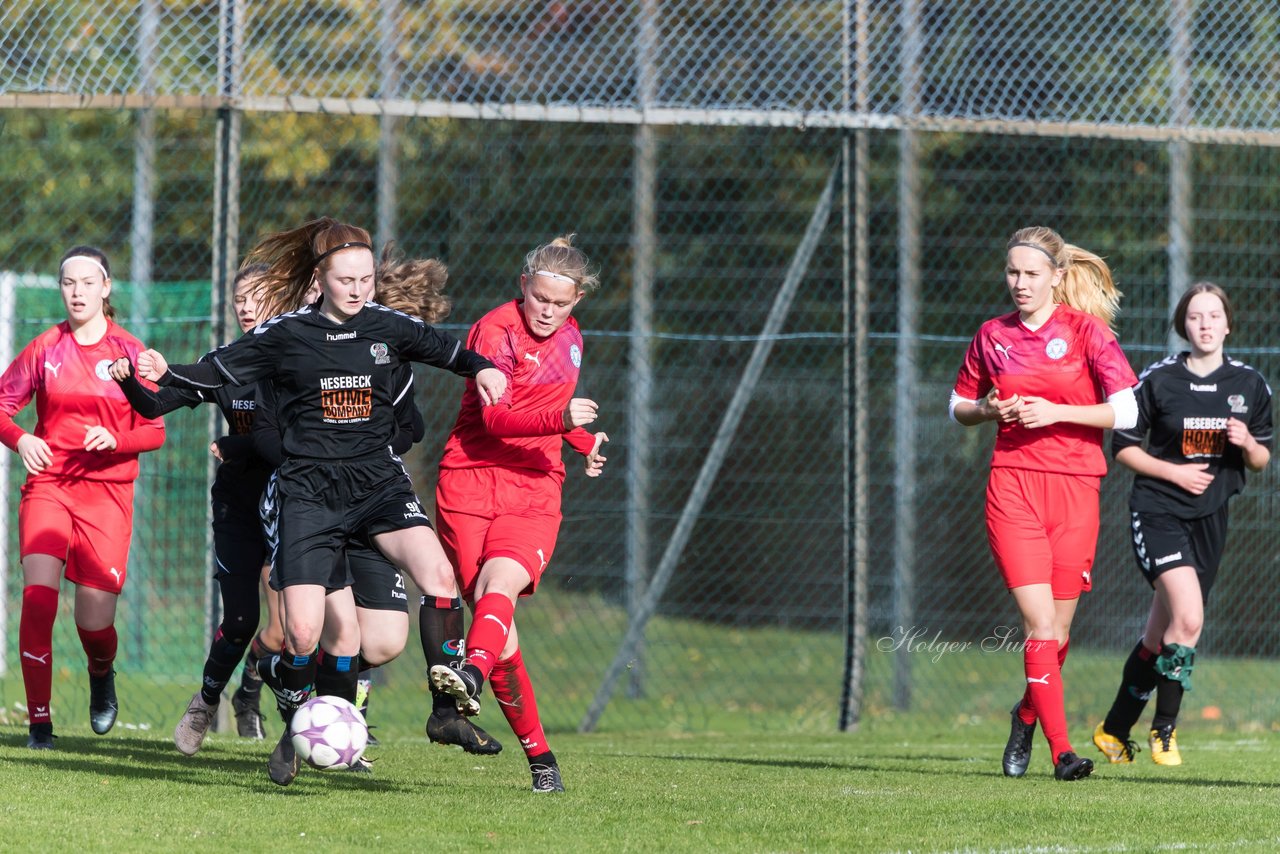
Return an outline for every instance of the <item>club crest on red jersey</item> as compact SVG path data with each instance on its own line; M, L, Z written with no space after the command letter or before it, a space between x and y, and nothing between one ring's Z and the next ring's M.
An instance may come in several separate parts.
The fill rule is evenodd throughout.
M1064 357L1068 351L1068 345L1066 341L1059 337L1055 337L1046 344L1045 353L1047 357L1054 360L1058 360Z
M582 354L580 349L577 344L572 344L569 352L571 361L575 368L580 368L581 366Z

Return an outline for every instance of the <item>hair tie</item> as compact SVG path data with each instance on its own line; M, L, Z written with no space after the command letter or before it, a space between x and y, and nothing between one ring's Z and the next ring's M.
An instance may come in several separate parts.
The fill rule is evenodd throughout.
M348 241L330 249L316 257L313 263L316 267L326 258L335 253L350 248L363 248L373 252L372 246L362 241Z
M532 275L537 276L543 276L577 285L576 280L569 276L545 270L538 270Z
M1060 264L1056 258L1047 250L1043 247L1037 244L1026 242L1016 242L1008 246L1009 250L1019 246L1032 248L1043 253L1051 262L1055 268L1061 268L1065 265Z
M105 280L110 280L110 275L100 261L90 256L84 255L72 255L62 261L59 270L59 277L61 278L62 271L66 264L71 261L76 260L88 261L100 270Z

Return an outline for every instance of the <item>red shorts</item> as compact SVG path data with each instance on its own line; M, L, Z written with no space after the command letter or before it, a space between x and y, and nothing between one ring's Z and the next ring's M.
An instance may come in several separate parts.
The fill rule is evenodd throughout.
M501 467L440 469L436 490L437 530L441 543L457 574L462 596L471 600L480 568L490 559L500 557L513 559L522 565L530 577L530 582L520 595L533 594L552 556L561 520L561 480L549 474Z
M986 515L989 546L1008 588L1040 583L1051 584L1054 599L1074 599L1091 588L1091 571L1095 556L1099 525L1100 477L1037 472L1032 470L999 467L991 469L986 496Z
M19 512L20 557L36 554L49 555L65 562L65 578L74 583L119 594L125 582L132 524L133 483L62 479L56 480L41 479L23 484Z

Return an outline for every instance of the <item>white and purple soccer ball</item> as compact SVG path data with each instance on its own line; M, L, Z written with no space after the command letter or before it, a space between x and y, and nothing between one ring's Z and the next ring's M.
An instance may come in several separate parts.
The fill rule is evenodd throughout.
M316 696L297 709L290 726L291 742L298 757L319 770L342 770L352 767L362 756L368 741L368 730L366 722L356 706L344 699L336 696Z

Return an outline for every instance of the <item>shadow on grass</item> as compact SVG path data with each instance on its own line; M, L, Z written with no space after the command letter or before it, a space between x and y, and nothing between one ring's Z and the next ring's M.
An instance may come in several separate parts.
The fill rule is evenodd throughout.
M844 770L855 772L906 773L937 777L939 771L931 765L938 762L973 763L973 758L901 754L877 755L862 761L832 761L816 759L732 757L679 754L658 755L648 754L642 758L680 762L693 762L775 768L789 768L819 771ZM1134 777L1113 775L1106 772L1107 764L1095 765L1095 773L1088 779L1097 783L1147 784L1229 788L1280 790L1280 783L1247 780L1209 779L1172 775L1160 777ZM949 770L942 773L970 777L1003 779L997 766L994 771L980 770ZM1043 778L1052 781L1052 773L1046 768ZM1032 773L1027 778L1033 780L1039 776ZM906 767L889 763L905 763Z
M4 746L17 749L0 751L0 762L29 767L36 765L49 769L131 779L159 779L204 786L216 781L216 777L225 775L223 782L261 793L276 793L305 796L319 794L330 788L403 793L412 793L422 788L378 777L376 769L371 774L341 771L319 772L303 765L299 777L311 781L321 774L326 785L323 790L308 785L281 787L271 782L266 773L266 761L275 741L266 740L260 753L250 754L213 745L206 746L198 756L188 757L179 753L169 741L152 738L57 736L54 749L37 751L25 749L25 732L20 740L4 738Z

